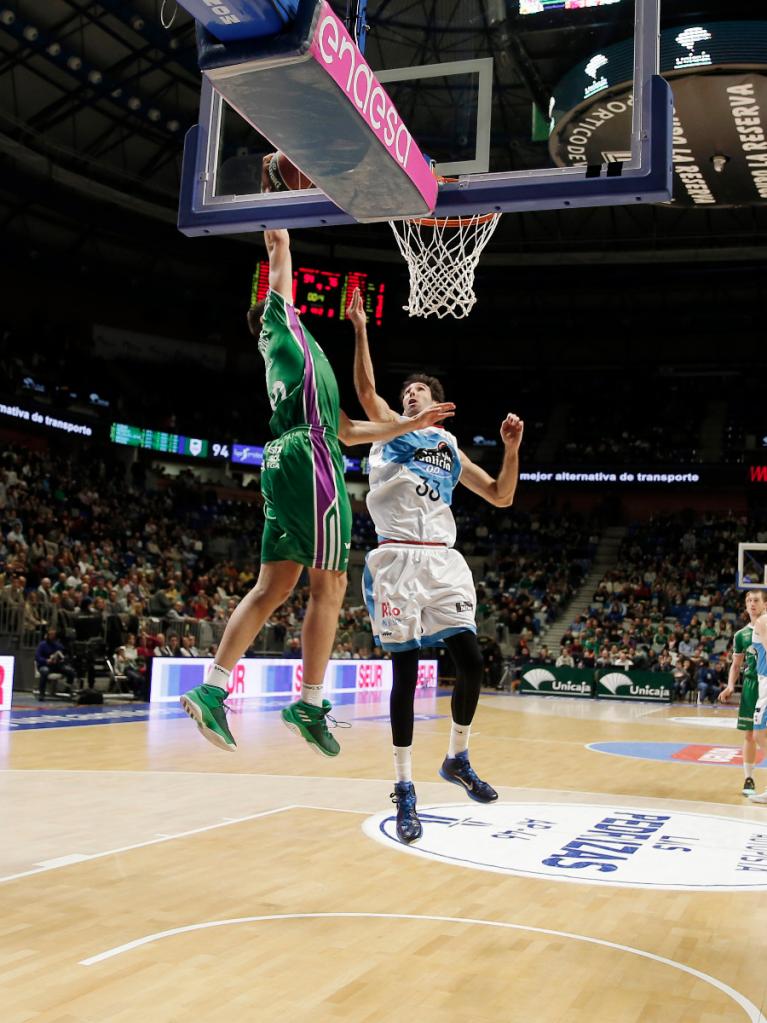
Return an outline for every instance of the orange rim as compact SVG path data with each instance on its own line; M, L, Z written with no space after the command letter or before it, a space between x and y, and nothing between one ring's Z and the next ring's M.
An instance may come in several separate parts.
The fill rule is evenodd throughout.
M413 222L421 226L429 227L433 228L437 227L458 228L468 227L473 225L478 226L488 222L500 215L497 211L482 215L473 215L468 217L446 218L413 218Z
M436 218L413 218L412 222L422 226L433 228L438 227L446 227L450 229L462 228L472 226L479 226L488 222L498 216L499 212L492 212L481 215L472 215L468 217ZM439 184L454 183L458 182L460 178L434 175Z

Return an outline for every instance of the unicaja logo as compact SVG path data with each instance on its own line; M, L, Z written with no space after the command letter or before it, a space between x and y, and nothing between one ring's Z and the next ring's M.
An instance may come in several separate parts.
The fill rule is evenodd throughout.
M547 694L586 696L592 696L592 686L590 682L585 680L573 680L568 678L558 677L555 673L544 668L532 668L523 672L522 677L522 692L533 690L540 693Z
M651 699L656 699L660 700L664 699L664 694L663 690L646 685L639 685L631 684L629 688L630 695L635 696L639 696Z
M600 53L592 57L585 67L585 74L592 79L591 84L587 86L584 92L584 98L588 98L598 92L608 87L608 79L603 75L598 77L600 70L608 64L608 57Z
M552 687L554 691L583 694L590 694L591 690L591 686L586 682L574 682L567 680L554 680Z
M683 30L676 38L676 42L688 51L686 55L677 57L675 61L675 68L685 68L712 64L711 54L703 50L699 53L694 52L697 44L712 38L711 32L701 26L696 26Z
M630 697L663 701L667 699L667 690L661 685L656 685L646 682L642 683L633 681L629 675L622 672L614 671L600 677L598 681L599 695L617 698L625 698Z
M618 687L629 687L632 685L631 678L627 675L621 672L612 672L599 678L599 684L608 690L611 694L617 694Z
M543 668L535 668L524 672L522 678L526 683L536 690L540 690L542 685L547 685L555 681L555 675Z

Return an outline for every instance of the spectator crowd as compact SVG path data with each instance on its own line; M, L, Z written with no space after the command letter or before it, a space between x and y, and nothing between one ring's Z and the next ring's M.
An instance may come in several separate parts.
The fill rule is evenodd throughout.
M232 612L256 579L263 517L258 491L242 490L235 496L215 492L184 472L174 479L150 478L140 468L129 471L105 449L96 457L7 448L0 460L0 633L18 627L35 649L41 696L51 674L73 686L76 662L67 651L67 639L101 639L114 665L137 695L147 696L148 661L153 657L211 655ZM734 588L733 561L737 543L746 535L767 538L767 530L733 517L658 516L630 528L620 547L616 566L606 573L592 595L588 611L569 624L558 651L545 644L545 631L562 613L590 569L600 536L597 522L572 512L497 510L465 494L455 504L459 548L470 558L477 578L477 613L490 685L497 683L509 659L516 672L529 663L587 668L615 667L672 672L680 698L693 690L713 701L725 683L733 634L742 624L743 595ZM301 657L301 632L309 590L300 586L268 622L248 653ZM339 621L333 658L379 658L366 610L351 587ZM364 550L376 542L370 519L360 510L353 521L353 547Z
M726 685L734 633L745 624L744 593L736 588L734 568L737 544L745 536L762 537L759 525L736 517L707 515L697 519L687 515L653 517L649 522L631 527L619 549L617 567L607 572L592 596L588 612L579 616L564 633L558 655L543 647L530 659L534 663L585 668L611 667L673 673L675 694L680 700L692 692L713 703Z

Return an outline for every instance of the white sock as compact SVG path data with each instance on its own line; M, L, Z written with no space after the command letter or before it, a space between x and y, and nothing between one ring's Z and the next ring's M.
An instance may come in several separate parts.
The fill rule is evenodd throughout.
M753 778L753 774L755 766L756 765L752 763L748 763L744 762L743 765L745 778Z
M208 670L205 681L205 685L211 685L219 688L228 694L228 683L232 672L215 663L214 662Z
M318 707L322 707L323 697L323 684L311 684L302 682L301 687L301 694L300 699L304 702Z
M448 752L448 757L452 758L468 749L471 725L461 726L452 721Z
M412 782L412 745L407 747L393 747L394 755L395 782Z

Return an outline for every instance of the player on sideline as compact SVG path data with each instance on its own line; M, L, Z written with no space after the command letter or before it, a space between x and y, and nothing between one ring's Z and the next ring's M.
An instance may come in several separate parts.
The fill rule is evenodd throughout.
M264 233L269 260L269 290L265 302L248 309L248 326L265 361L267 390L273 413L269 424L274 438L265 447L261 480L265 514L260 571L255 587L243 598L231 617L204 683L181 696L180 702L206 739L221 749L233 751L237 746L227 724L224 705L231 671L273 611L287 599L305 568L309 571L310 597L302 629L303 675L300 699L281 710L283 722L322 755L336 756L340 747L326 726L331 703L323 698L323 680L335 637L347 581L346 573L351 537L351 510L344 479L343 461L338 442L350 445L389 440L408 431L407 424L351 421L339 407L338 387L332 368L321 348L301 323L292 303L293 274L288 231L270 230ZM444 403L422 409L419 424L424 429L452 415L453 404Z
M355 290L347 313L355 329L354 383L359 400L370 420L410 423L411 431L392 442L373 444L370 455L368 508L379 538L379 546L367 554L363 588L374 631L384 649L392 653L393 681L390 704L394 757L395 783L392 798L397 807L397 835L404 844L416 841L422 834L412 776L414 705L420 648L444 641L456 666L456 682L452 697L452 722L447 755L439 771L441 777L464 788L471 798L487 804L497 799L497 792L474 772L468 757L469 735L481 688L483 660L476 636L475 614L476 596L472 577L464 558L454 549L456 526L450 507L454 487L459 481L493 505L507 508L512 502L518 481L518 453L524 425L516 415L509 413L500 426L505 455L496 480L461 452L454 436L438 427L423 428L416 422L423 409L444 398L440 381L424 374L413 374L404 382L401 395L404 415L396 412L377 394L368 344L365 313L360 292Z
M758 739L762 739L767 729L767 609L763 608L763 612L753 621L752 638L752 645L756 660L756 670L758 681L758 698L756 704L754 716L754 731L758 733ZM751 802L762 804L767 804L767 790L757 795L750 795Z
M754 731L754 713L758 696L759 684L757 674L756 655L752 646L753 623L767 610L764 591L753 590L746 592L745 607L750 623L736 632L733 641L733 654L726 688L719 694L719 700L725 704L732 695L744 665L743 682L738 714L737 729L744 731L743 746L743 762L745 777L741 794L748 796L755 793L754 771L757 749L757 736L760 740L760 748L763 748L767 733Z

